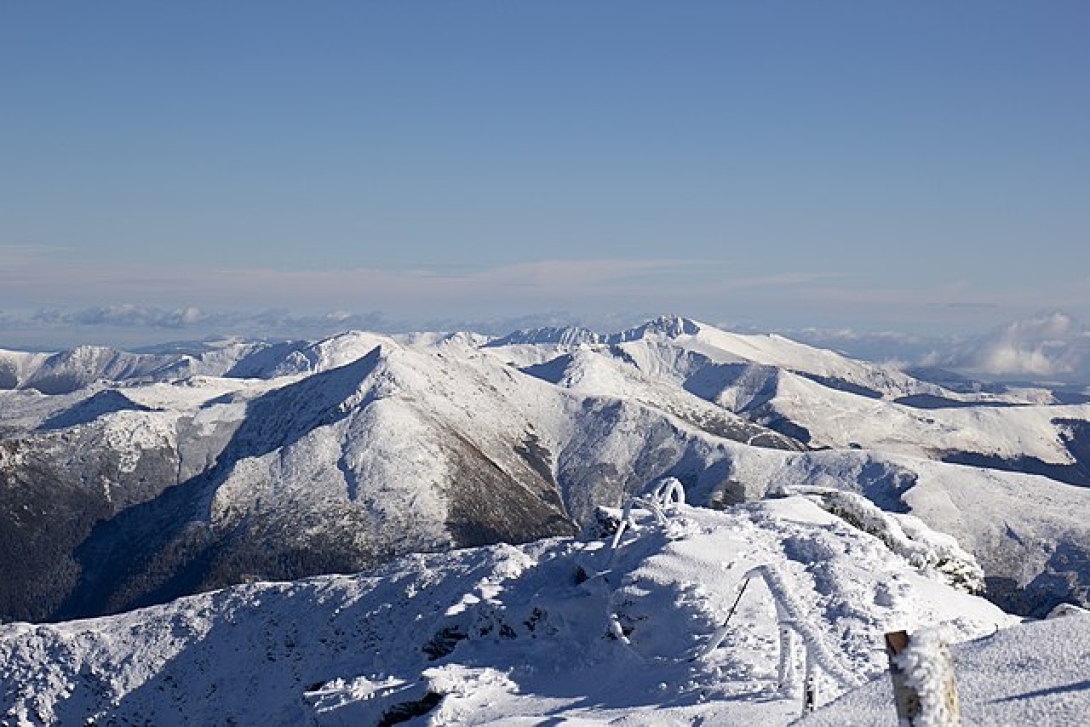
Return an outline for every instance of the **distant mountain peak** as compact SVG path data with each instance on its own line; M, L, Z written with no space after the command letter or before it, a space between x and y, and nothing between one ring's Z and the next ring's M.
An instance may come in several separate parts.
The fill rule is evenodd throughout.
M694 320L676 315L663 315L649 321L637 327L623 331L610 337L609 343L620 343L628 341L641 340L653 336L660 336L668 338L678 338L685 335L696 335L701 329L701 325Z
M497 339L487 345L494 347L513 345L528 345L549 344L567 346L574 346L600 342L601 336L587 328L579 326L552 326L519 330Z
M523 329L494 340L487 346L498 347L513 345L556 345L573 347L585 344L614 344L656 337L675 339L687 335L695 335L701 330L702 325L691 319L676 315L662 315L635 327L614 334L600 334L581 326L557 326Z

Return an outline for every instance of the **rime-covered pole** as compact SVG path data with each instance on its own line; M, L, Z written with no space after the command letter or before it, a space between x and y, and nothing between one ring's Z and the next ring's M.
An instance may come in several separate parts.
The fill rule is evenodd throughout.
M788 623L779 623L779 649L778 684L781 694L786 697L795 696L797 691L796 645L796 635L793 625Z
M912 727L961 727L959 702L952 658L948 647L934 630L915 633L911 639L905 631L887 633L885 637L895 704L901 725Z
M813 658L808 651L806 660L805 679L803 693L803 701L802 714L805 715L814 711L817 706L818 696L817 675Z

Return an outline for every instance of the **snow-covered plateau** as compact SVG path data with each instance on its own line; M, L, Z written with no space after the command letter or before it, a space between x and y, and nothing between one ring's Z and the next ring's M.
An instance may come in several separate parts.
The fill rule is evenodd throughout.
M966 724L1065 724L1090 710L1090 620L1078 610L1090 601L1090 404L1066 404L1045 385L951 390L888 365L859 361L775 336L737 334L672 316L617 334L552 328L491 338L471 333L384 335L353 331L318 342L214 342L150 355L89 347L53 354L0 351L0 621L0 724L787 724L800 716L804 663L816 668L819 710L805 717L817 724L895 724L882 636L890 630L940 629L954 647ZM650 500L668 482L688 504ZM1032 623L1058 608L1076 615Z

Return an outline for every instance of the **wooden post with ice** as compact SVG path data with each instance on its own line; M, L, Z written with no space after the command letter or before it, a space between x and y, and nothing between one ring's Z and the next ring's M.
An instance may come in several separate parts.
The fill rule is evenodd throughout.
M935 629L916 633L911 637L904 631L886 633L885 639L896 708L900 724L912 727L961 727L959 702L952 657L948 647Z

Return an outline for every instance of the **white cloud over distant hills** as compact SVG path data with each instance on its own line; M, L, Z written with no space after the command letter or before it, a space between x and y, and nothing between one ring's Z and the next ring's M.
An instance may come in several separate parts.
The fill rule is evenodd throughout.
M1081 383L1090 383L1090 327L1067 313L1053 312L1014 321L977 335L923 335L892 331L862 331L849 328L826 329L813 327L800 329L782 328L775 331L790 338L821 348L836 350L851 357L898 364L905 367L938 368L960 373L974 378ZM745 332L760 332L754 328Z
M926 336L896 331L862 331L851 328L838 328L830 329L810 327L801 329L784 328L774 331L789 338L818 347L838 351L855 358L908 365L920 363L927 356L934 353L936 349L949 350L964 343L964 337L948 336Z
M980 340L961 345L948 352L937 351L926 358L925 363L958 369L986 376L1024 376L1028 377L1087 378L1090 373L1090 328L1065 313L1055 312L1007 324Z
M936 336L932 337L893 332L862 332L849 329L807 329L782 331L785 335L816 346L838 350L852 356L872 360L896 361L905 365L943 368L982 378L993 378L1090 382L1090 327L1067 313L1051 312L1007 323L981 335Z

